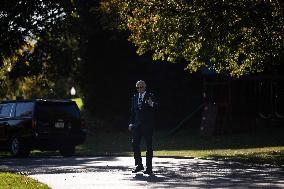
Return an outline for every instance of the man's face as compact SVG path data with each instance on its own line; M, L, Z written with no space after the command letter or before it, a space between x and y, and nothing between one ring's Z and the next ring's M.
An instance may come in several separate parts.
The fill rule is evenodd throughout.
M142 83L138 83L136 86L138 93L142 94L145 90L145 85Z

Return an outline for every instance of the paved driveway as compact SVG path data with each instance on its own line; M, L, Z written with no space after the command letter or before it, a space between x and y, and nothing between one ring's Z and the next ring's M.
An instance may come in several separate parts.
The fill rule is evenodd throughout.
M9 158L0 158L0 171L13 171L20 172L47 184L54 189L68 189L111 188L284 188L284 166L278 167L267 165L262 165L242 164L234 162L209 160L186 158L153 158L154 174L150 176L140 173L132 175L131 171L133 164L133 157L74 157L70 158L54 157L41 157L39 158L29 158L25 159Z

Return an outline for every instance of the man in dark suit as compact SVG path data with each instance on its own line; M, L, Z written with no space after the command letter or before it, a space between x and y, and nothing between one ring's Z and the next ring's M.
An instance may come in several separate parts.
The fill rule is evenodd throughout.
M152 161L153 153L152 144L152 140L154 125L154 114L158 104L157 103L153 94L147 91L146 90L146 83L140 79L136 84L136 86L138 93L134 95L132 99L131 114L130 122L129 126L129 130L132 134L132 145L134 154L135 164L135 169L131 172L136 173L144 169L141 156L141 152L140 148L141 138L143 137L146 143L146 169L143 174L152 174Z

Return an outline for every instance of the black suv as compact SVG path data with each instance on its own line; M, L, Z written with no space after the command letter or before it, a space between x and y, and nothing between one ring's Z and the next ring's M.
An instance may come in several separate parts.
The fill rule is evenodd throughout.
M75 146L83 143L86 139L87 131L84 121L81 117L80 111L76 103L70 100L49 100L38 99L34 100L27 100L5 101L0 102L0 149L3 150L10 151L13 156L22 157L28 156L31 150L38 149L42 151L49 150L59 150L63 156L72 156L75 152Z

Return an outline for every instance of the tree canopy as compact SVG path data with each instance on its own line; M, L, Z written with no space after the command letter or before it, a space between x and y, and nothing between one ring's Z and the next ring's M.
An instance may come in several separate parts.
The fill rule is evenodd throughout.
M80 62L79 49L79 34L76 27L78 22L79 17L77 13L77 1L73 0L67 1L63 0L57 1L52 0L46 1L41 0L37 1L24 0L20 1L12 0L1 1L0 12L0 82L2 89L7 89L2 91L1 96L11 98L16 95L29 97L34 96L42 97L54 92L53 88L61 88L61 90L66 90L63 85L57 87L58 80L73 78ZM34 85L40 89L36 95L36 90L24 90ZM65 80L65 88L68 82ZM16 94L20 92L25 94Z
M283 61L284 47L284 31L283 10L279 0L220 0L206 1L194 0L190 1L186 0L102 0L101 4L101 8L103 12L107 13L108 19L112 21L111 27L129 31L129 40L137 46L137 53L141 55L147 52L153 53L153 60L165 60L171 62L187 62L187 69L191 72L195 72L207 67L217 72L236 77L260 72L278 65Z
M33 0L32 1L26 0L19 1L15 0L2 0L0 8L0 25L1 23L0 32L0 50L1 48L0 57L8 56L14 53L14 50L22 46L28 38L38 38L43 31L47 32L53 29L53 33L55 27L60 28L64 27L69 22L70 24L70 18L74 9L73 1L52 1L54 0L46 1L41 0L37 1Z

